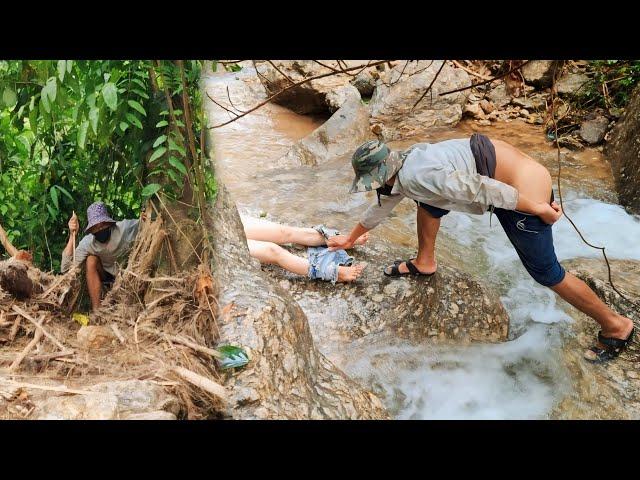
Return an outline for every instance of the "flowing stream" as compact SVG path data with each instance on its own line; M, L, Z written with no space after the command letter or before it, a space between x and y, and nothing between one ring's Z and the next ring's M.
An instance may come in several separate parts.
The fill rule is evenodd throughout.
M437 248L439 259L482 279L488 287L498 291L511 319L510 340L501 344L445 345L415 345L384 334L362 338L347 345L323 335L323 318L307 310L310 324L318 348L353 378L380 395L396 419L525 419L548 418L559 400L570 393L572 373L562 361L563 334L577 312L528 276L495 217L490 224L489 215L477 216L453 212L443 218ZM348 158L339 158L317 167L286 166L278 161L291 145L318 127L325 119L300 116L278 105L270 104L216 131L217 172L233 195L241 213L265 217L277 222L308 226L319 222L348 231L374 198L374 194L348 195L352 172ZM640 260L640 218L627 214L617 201L610 169L599 150L588 149L563 156L562 190L565 209L592 243L606 246L609 258ZM557 164L555 150L545 138L540 127L514 121L481 129L485 134L508 141L548 167L555 179ZM393 216L372 232L371 242L417 247L414 203L406 199L395 210ZM262 92L254 79L241 72L230 74L215 74L206 79L205 88L215 98L231 97L238 108L250 107ZM555 249L560 261L578 257L599 257L601 253L584 245L565 217L554 226ZM479 127L464 121L455 128L431 129L414 138L391 143L391 148L401 148L422 141L434 141L467 136ZM228 120L229 113L209 104L210 123ZM330 314L340 316L339 309ZM382 273L370 271L368 276Z

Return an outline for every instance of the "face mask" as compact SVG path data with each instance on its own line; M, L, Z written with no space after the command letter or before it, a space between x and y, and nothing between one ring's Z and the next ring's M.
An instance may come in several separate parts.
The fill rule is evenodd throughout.
M106 243L109 241L111 234L111 227L102 230L98 232L93 234L96 240L101 243Z

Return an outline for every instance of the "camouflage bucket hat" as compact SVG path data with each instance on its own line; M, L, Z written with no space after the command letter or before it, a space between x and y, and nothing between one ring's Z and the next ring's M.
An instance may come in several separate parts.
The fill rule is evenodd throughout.
M402 159L397 155L392 154L388 147L384 143L377 140L371 140L363 144L357 148L352 157L352 165L356 175L350 191L352 193L366 191L370 191L384 185L388 179L396 173L402 167Z

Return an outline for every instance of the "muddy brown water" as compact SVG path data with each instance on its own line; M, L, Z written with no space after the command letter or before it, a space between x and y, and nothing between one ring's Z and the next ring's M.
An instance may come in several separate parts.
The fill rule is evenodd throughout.
M574 373L563 360L563 339L577 312L528 277L495 218L489 226L489 215L477 216L454 212L443 219L437 247L438 259L484 280L487 286L498 290L511 318L510 341L497 345L446 346L442 345L412 345L381 334L346 344L328 339L317 345L322 352L355 379L380 395L396 418L548 418L568 415L556 409L561 400L572 393ZM320 223L348 231L376 196L372 193L353 195L347 194L353 175L348 157L337 158L317 167L293 165L279 161L289 147L323 123L324 119L297 115L281 106L269 104L259 110L215 131L216 172L230 190L241 213L302 227ZM635 239L640 238L640 219L629 215L618 205L610 167L597 148L574 152L562 150L562 189L566 210L594 243L605 243L610 258L640 259L640 250ZM516 120L484 127L465 120L454 128L433 128L416 137L389 144L394 148L404 148L416 142L432 142L469 136L474 130L510 142L546 166L557 180L557 150L546 139L541 127ZM265 96L256 77L244 71L231 74L215 74L205 79L204 88L223 105L246 109ZM392 253L395 245L417 248L414 203L406 199L395 209L391 217L372 232L371 242L385 244ZM560 260L584 256L595 257L600 254L583 245L565 218L554 227L555 248ZM322 325L339 320L340 311L333 312L334 318L324 318L307 309L311 329L316 339L327 339ZM208 101L210 125L227 120L230 114ZM304 300L298 301L303 309L310 307ZM382 272L366 272L376 276Z

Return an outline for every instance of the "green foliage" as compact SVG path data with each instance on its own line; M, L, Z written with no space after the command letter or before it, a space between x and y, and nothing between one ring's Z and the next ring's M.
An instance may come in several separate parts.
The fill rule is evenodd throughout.
M34 61L0 61L0 177L0 220L15 247L33 251L35 262L43 268L58 269L62 250L67 240L67 221L75 209L82 225L86 225L86 206L95 201L105 201L115 218L136 218L145 200L161 190L171 200L181 196L186 178L196 177L195 168L202 164L192 158L194 148L196 160L201 158L200 131L203 121L201 114L201 95L198 83L202 62L140 61ZM203 174L208 198L215 193L215 181L208 167ZM190 124L184 117L183 92L185 84L189 111L193 112ZM189 141L189 128L192 132L193 148Z
M631 92L640 80L640 60L595 60L588 63L587 72L591 79L576 95L576 103L584 108L602 107L608 109L618 109L627 105Z

